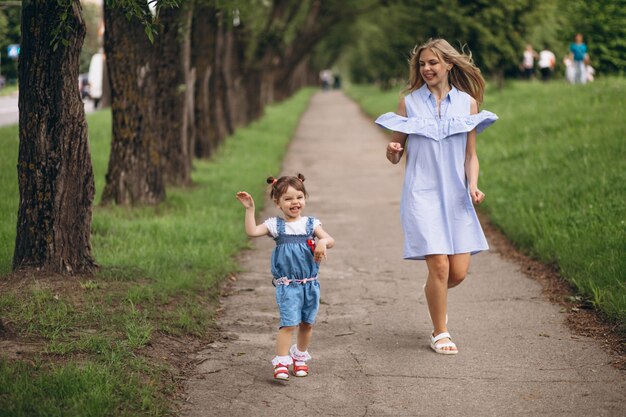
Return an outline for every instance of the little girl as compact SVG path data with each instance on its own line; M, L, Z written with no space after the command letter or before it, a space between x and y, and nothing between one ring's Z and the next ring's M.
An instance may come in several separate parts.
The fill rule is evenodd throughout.
M276 300L280 315L280 325L277 337L276 355L272 361L274 368L274 378L280 380L289 380L288 366L293 364L293 372L295 376L302 377L309 375L307 362L311 357L308 352L312 334L312 328L319 307L320 291L318 276L319 263L326 258L326 250L334 246L334 239L322 229L319 219L302 215L308 195L304 185L305 178L301 173L296 176L283 176L277 179L270 177L266 180L271 186L270 196L284 217L271 217L258 226L255 219L255 207L253 197L246 192L237 192L236 197L246 209L245 218L245 231L251 237L269 235L277 242L271 258L271 270L273 277L273 284L276 288ZM290 347L293 333L297 329L297 343Z

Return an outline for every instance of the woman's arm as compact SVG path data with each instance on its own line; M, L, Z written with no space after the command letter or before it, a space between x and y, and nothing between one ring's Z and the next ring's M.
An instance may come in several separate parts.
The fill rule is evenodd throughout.
M244 220L245 228L247 235L251 237L256 237L263 236L268 234L268 227L264 224L257 225L255 217L255 206L254 201L251 195L246 192L237 192L236 197L242 204L246 208Z
M400 132L393 132L392 137L392 141L388 145L386 151L386 156L389 161L393 164L397 164L401 160L404 150L405 143L408 135ZM399 103L398 108L396 113L401 116L407 117L405 102L404 98L402 98Z
M321 226L315 227L314 233L318 240L315 247L314 256L315 262L319 263L324 259L326 259L326 251L334 246L335 242L334 238L327 233Z
M479 204L484 200L485 196L478 188L479 164L476 149L476 133L475 129L468 133L466 148L465 163L465 171L471 198L474 204ZM478 113L478 104L472 97L470 107L470 114L474 114Z

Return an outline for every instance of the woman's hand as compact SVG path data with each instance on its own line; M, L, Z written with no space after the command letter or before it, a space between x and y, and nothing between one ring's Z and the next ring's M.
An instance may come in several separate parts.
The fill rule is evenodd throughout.
M394 164L398 163L402 155L404 149L401 144L402 143L396 142L390 142L387 147L386 152L387 159Z
M236 197L242 204L246 209L252 209L255 207L253 198L252 197L249 193L242 191L241 191L236 194Z
M470 195L474 204L479 205L485 198L485 194L477 188L471 188L470 191Z

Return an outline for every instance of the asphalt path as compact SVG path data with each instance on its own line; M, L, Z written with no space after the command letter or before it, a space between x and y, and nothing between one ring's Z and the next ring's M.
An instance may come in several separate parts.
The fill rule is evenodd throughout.
M311 351L310 376L282 383L273 380L270 361L274 355L274 340L278 324L273 288L270 282L269 261L274 242L268 238L258 238L240 258L243 271L222 301L222 310L218 322L224 336L191 358L199 364L186 384L188 399L181 414L185 416L448 416L626 416L626 374L610 365L612 358L592 339L572 334L566 326L560 308L543 298L540 284L524 275L518 267L492 250L474 256L467 281L449 293L449 329L460 351L456 356L437 355L430 350L428 337L432 329L421 289L427 275L424 262L402 260L402 234L398 215L403 166L389 164L384 157L387 137L342 92L317 92L301 121L284 161L283 174L305 173L310 197L305 212L320 218L337 243L320 269L322 300ZM257 217L263 219L278 214L272 204L266 204L267 209Z
M5 126L19 123L19 119L18 96L16 92L15 94L8 96L0 96L0 126ZM93 102L88 99L84 101L85 107L85 112L89 113L93 111Z

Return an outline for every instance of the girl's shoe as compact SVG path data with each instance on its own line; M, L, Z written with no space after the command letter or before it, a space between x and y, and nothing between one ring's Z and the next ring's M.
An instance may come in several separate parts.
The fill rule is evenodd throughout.
M431 339L430 346L436 353L450 355L454 355L459 353L456 346L451 340L450 334L446 331L435 336L431 334L430 341ZM436 343L440 340L446 338L450 339L450 342ZM445 348L453 348L451 349L443 349Z
M293 372L296 377L304 377L308 376L308 366L305 361L300 361L294 360L293 365Z
M293 372L296 377L304 377L308 376L308 367L307 362L311 357L308 351L302 352L298 351L296 343L290 347L290 355L293 361Z
M430 313L428 309L428 301L427 303L427 313L428 311L429 318L431 321L432 323L432 319ZM426 284L423 285L423 290L425 298L426 300L426 295L425 290ZM447 325L448 323L448 315L446 314L445 324Z
M284 381L289 380L289 374L288 365L287 365L279 363L274 366L274 379L277 380L282 380Z

